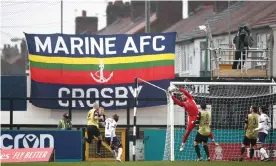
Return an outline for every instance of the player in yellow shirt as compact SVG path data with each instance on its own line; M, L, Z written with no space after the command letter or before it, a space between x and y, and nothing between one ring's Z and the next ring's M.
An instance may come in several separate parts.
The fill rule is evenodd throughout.
M83 140L83 142L87 142L87 143L91 144L93 139L94 139L94 136L98 138L97 147L97 152L96 152L99 157L100 155L100 149L102 141L101 136L100 138L99 124L99 120L104 118L103 117L101 111L101 109L99 109L99 105L96 103L94 103L93 106L93 108L88 112L87 117L87 130L86 128L88 138L84 137Z
M245 123L245 134L243 142L241 149L241 156L239 160L242 161L243 159L243 155L245 151L246 146L250 146L250 159L252 159L254 155L254 146L256 145L258 136L258 132L254 129L258 127L258 123L259 117L257 107L253 106L250 107L250 112L247 116L244 123Z
M199 126L199 128L194 141L194 146L198 159L198 161L202 161L203 160L201 156L200 151L199 144L202 143L207 157L207 160L210 161L209 151L207 143L211 131L210 127L211 121L211 112L206 110L207 107L205 102L200 103L201 111L198 113L197 120L193 122L194 124Z

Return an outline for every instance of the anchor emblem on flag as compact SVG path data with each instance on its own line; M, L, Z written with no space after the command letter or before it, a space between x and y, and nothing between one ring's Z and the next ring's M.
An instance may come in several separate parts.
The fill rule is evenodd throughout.
M99 68L101 69L94 74L91 72L90 74L91 76L96 82L101 83L105 83L109 81L113 76L113 72L110 74L108 78L105 78L104 75L104 64L103 60L100 60Z

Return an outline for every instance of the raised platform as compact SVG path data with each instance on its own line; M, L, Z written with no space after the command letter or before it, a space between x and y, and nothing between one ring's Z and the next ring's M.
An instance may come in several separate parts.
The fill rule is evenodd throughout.
M236 70L230 69L225 69L223 70L218 70L220 71L214 70L213 73L213 77L244 77L242 78L249 77L266 77L268 76L266 71L264 70L247 70L247 74L244 69L243 71L242 69L242 73L240 69Z

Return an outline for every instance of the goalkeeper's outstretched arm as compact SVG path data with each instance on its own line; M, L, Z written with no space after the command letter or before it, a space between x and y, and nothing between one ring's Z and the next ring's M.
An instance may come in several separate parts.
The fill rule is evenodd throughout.
M186 98L193 99L193 97L189 92L182 88L179 88L179 91L183 93L188 97Z
M171 91L170 93L172 98L175 103L182 107L184 107L184 103L177 99L172 93Z

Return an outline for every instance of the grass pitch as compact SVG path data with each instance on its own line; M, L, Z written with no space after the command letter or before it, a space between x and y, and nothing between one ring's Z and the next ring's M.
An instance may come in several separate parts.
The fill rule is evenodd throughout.
M2 166L249 166L247 165L254 166L276 166L276 162L226 162L195 162L197 161L191 162L182 162L178 161L172 162L162 161L154 162L141 161L137 162L120 162L122 163L116 162L65 162L67 163L61 162L41 163L9 163L3 164L2 162Z

